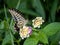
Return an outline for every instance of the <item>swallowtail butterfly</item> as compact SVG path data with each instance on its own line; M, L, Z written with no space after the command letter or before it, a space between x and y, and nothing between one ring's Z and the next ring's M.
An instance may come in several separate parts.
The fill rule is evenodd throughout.
M15 22L15 26L16 30L18 30L24 26L25 24L26 26L27 21L23 16L22 18L22 13L19 11L15 9L11 9L7 10L9 11L13 18Z

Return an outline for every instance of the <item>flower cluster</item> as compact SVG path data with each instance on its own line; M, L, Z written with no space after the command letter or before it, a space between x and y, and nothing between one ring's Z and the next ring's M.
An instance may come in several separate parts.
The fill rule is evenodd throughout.
M36 17L33 21L32 19L33 24L32 24L34 28L38 28L36 27L40 28L40 27L44 21L42 18L43 17Z
M26 38L30 36L32 32L32 27L28 26L23 26L23 28L21 28L19 32L20 36L22 39ZM31 21L34 22L32 24L34 28L40 28L40 27L44 21L42 18L43 17L37 17Z
M30 36L32 32L32 28L30 27L24 26L22 27L24 28L20 29L20 33L19 33L21 38L23 39L29 37Z

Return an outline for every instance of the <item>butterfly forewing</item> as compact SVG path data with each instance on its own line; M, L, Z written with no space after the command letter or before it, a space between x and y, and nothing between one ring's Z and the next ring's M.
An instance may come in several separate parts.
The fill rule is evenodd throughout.
M13 9L14 10L10 9L9 10L9 11L11 14L13 18L17 23L17 25L19 28L25 25L27 22L28 21L24 20L26 19L21 16L23 14L19 13Z

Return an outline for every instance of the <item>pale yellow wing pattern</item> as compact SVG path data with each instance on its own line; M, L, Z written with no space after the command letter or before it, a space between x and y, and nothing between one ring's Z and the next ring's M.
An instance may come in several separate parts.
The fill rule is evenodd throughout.
M21 16L22 14L17 12L17 11L13 9L9 9L9 11L13 18L17 23L17 26L20 28L25 25L26 25L27 21L25 20L26 19Z

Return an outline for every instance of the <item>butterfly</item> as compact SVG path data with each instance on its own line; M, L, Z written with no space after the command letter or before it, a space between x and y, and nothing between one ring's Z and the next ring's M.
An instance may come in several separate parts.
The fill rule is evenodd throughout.
M15 26L16 30L18 30L27 24L28 21L22 16L22 12L17 10L18 9L10 9L7 11L9 11L13 18L15 22Z

